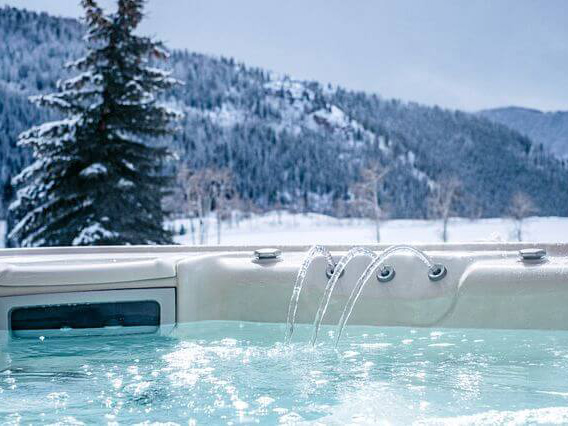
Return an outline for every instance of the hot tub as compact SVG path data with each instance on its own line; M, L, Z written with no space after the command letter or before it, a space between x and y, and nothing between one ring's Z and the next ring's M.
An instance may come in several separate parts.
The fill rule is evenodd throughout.
M245 247L196 248L178 247L106 247L5 250L0 252L0 418L36 423L71 422L81 423L159 421L221 423L248 422L394 423L519 422L567 422L568 373L568 245L462 244L390 248L383 246L367 247L347 262L342 261L352 247L327 247L332 258L319 255L319 251L306 263L307 247ZM314 339L314 323L319 312L322 325ZM302 267L306 276L297 280Z

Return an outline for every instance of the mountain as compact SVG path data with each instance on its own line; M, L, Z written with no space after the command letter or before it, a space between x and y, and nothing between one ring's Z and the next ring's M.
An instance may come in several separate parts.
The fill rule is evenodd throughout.
M568 111L544 112L538 110L516 107L508 107L485 110L480 112L479 114L497 123L503 124L527 136L535 142L543 145L553 153L558 156L564 158L568 158Z
M542 215L566 215L568 211L567 171L563 164L526 136L478 115L386 99L379 96L277 75L262 69L248 67L233 60L177 50L172 52L168 65L176 77L185 82L163 100L183 110L186 116L174 138L156 142L167 145L176 156L166 169L173 174L181 163L193 169L206 167L229 168L233 174L237 191L245 203L256 209L286 208L344 215L354 214L349 209L350 187L360 179L362 169L379 163L390 169L381 188L381 197L391 217L420 218L428 216L428 195L448 179L457 178L462 182L454 214L465 216L501 216L507 214L512 195L519 191L531 196ZM50 112L38 109L25 100L29 95L54 90L56 81L66 76L64 63L81 55L83 29L80 22L6 7L0 10L0 58L0 180L5 183L29 160L29 154L14 145L18 133L53 116ZM10 197L9 184L6 189L5 199Z

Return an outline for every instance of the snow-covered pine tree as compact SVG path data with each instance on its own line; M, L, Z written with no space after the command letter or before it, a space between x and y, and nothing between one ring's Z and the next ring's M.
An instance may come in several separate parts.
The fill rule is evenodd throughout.
M171 236L162 226L164 215L161 205L161 199L169 179L161 175L161 165L168 154L166 148L146 145L148 140L165 136L173 130L175 121L180 117L178 112L159 103L155 95L178 83L168 72L151 66L155 61L166 58L167 53L161 43L133 33L143 17L144 0L118 0L117 12L105 14L95 0L82 0L88 32L86 36L87 55L68 65L80 73L75 77L58 83L57 93L32 98L38 105L58 109L65 118L34 127L20 135L18 144L31 148L35 161L13 179L17 189L16 199L10 207L14 225L9 236L16 245L31 246L146 244L162 244L171 242Z

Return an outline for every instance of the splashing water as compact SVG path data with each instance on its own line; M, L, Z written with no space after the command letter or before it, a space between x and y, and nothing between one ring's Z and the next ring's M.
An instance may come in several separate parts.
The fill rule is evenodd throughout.
M0 350L0 424L165 424L243 424L394 424L424 425L485 424L568 424L568 332L513 330L438 329L397 327L389 328L352 326L347 328L337 351L332 347L335 338L324 332L333 328L322 325L319 341L326 343L314 351L308 342L313 324L296 324L295 336L306 341L289 346L283 345L283 325L232 321L200 321L179 325L166 336L153 334L123 336L29 339L14 339ZM9 337L5 330L0 337Z
M371 276L380 265L389 257L396 252L401 251L409 251L415 255L430 269L434 265L430 258L421 251L411 246L403 245L396 245L388 248L384 251L369 264L360 277L350 295L344 309L337 327L336 348L338 344L345 326L362 291L365 285Z
M292 337L299 298L305 279L309 267L315 258L320 255L324 256L329 266L333 269L336 266L328 249L322 246L316 245L311 248L305 258L301 266L296 279L292 295L290 300L287 319L285 342L289 343Z
M362 247L354 247L348 251L346 255L341 258L335 267L332 275L327 284L314 320L313 333L311 339L312 347L316 342L321 324L326 312L334 289L347 264L355 257L359 255L364 255L370 257L372 262L379 256L372 251Z

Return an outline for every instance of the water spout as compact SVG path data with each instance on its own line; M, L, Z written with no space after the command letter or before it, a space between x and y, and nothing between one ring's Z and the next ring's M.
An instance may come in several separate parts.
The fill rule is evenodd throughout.
M325 257L329 267L333 270L335 268L335 264L329 250L322 246L316 245L311 248L305 258L301 266L296 279L292 295L290 300L287 319L287 325L286 329L285 342L289 343L292 337L294 330L295 319L300 295L305 279L309 267L313 261L318 255L322 255Z
M411 246L403 245L396 245L388 248L384 251L369 264L360 277L350 295L344 309L337 327L337 333L335 346L337 347L344 328L361 293L366 283L378 267L390 256L396 252L401 251L409 251L418 257L428 268L430 270L434 265L430 258L421 251Z
M370 257L372 261L377 258L377 254L372 251L362 247L354 247L348 251L346 255L341 258L335 266L333 273L327 284L314 320L313 334L311 340L312 347L316 343L320 327L326 312L334 289L347 264L355 257L359 255L364 255Z

